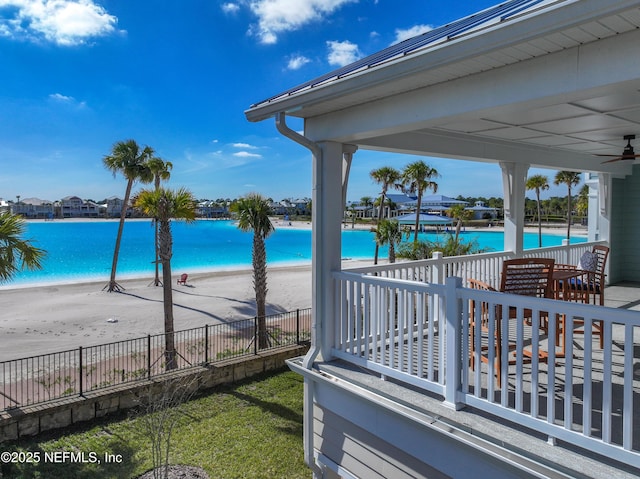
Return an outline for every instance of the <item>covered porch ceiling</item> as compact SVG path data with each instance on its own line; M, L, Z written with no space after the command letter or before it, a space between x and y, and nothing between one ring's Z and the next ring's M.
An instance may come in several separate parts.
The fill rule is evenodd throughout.
M459 34L443 36L418 48L396 51L394 55L379 62L374 55L354 66L325 76L253 105L245 112L249 121L261 121L282 112L305 119L305 136L314 142L331 141L356 145L365 149L491 162L520 162L537 167L581 171L608 172L615 176L627 176L638 159L604 163L608 158L596 154L620 155L626 145L625 134L638 136L630 144L640 150L640 0L589 0L521 1L503 3L522 5L516 14L487 20Z

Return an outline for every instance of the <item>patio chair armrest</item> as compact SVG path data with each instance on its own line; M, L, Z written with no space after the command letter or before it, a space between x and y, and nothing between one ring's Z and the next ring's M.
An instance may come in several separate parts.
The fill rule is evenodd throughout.
M490 291L497 291L497 290L487 283L473 278L468 278L469 288Z
M577 271L580 269L576 266L578 265L566 264L562 264L556 263L554 266L554 270L573 271Z

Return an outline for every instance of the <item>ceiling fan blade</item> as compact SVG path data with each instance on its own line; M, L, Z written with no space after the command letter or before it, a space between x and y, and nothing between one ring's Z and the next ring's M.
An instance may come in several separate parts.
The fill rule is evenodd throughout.
M640 158L640 154L635 154L637 155L631 155L619 156L610 160L605 161L600 164L604 164L623 160L633 160L636 158ZM601 156L611 156L609 155L598 155Z

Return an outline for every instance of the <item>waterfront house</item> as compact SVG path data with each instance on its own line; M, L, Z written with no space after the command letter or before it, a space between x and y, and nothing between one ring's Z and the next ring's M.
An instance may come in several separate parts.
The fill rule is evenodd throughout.
M68 196L61 199L58 203L58 210L60 211L59 215L63 218L94 218L99 216L99 205L91 201L86 201L79 197L75 196Z
M103 205L101 205L100 210L101 214L109 218L119 218L121 215L123 203L123 199L116 196L113 196L106 199Z
M36 198L24 198L15 203L10 207L13 214L20 215L28 219L51 219L54 215L54 207L53 202Z
M498 289L504 259L540 256L575 265L595 244L609 245L608 284L636 285L640 281L639 222L634 219L640 205L640 166L629 152L618 161L603 162L622 154L628 140L636 148L640 141L640 0L512 0L430 31L256 103L245 112L248 121L274 120L279 133L309 149L313 174L313 327L310 353L288 364L305 379L304 456L315 477L456 477L638 477L640 473L640 384L635 373L640 363L634 339L640 323L637 297L619 308L469 289L469 279L479 279ZM342 269L340 227L351 166L361 149L494 163L504 191L504 252L348 269ZM525 183L530 167L584 172L589 189L589 243L536 250L523 250ZM480 363L481 335L471 337L470 322L507 311L515 313L516 322L501 321L502 338L495 344L510 360L501 362L502 382L496 379L495 348L488 348L488 364ZM287 116L304 118L303 135L288 127ZM602 325L602 349L594 331ZM469 340L477 345L471 358Z

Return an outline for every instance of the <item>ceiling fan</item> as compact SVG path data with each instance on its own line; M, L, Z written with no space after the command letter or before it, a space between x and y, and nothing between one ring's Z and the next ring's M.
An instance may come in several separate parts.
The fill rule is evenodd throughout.
M634 150L630 142L637 137L634 135L626 135L622 138L628 142L621 155L615 155L599 154L595 156L614 157L613 159L602 162L602 164L624 160L633 160L636 158L640 158L640 154L635 154Z

